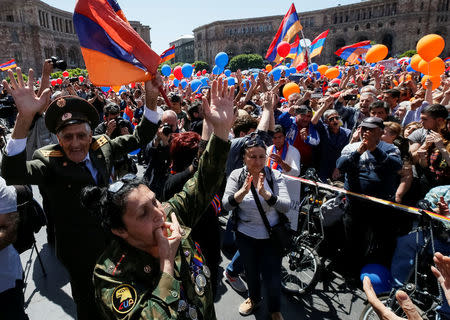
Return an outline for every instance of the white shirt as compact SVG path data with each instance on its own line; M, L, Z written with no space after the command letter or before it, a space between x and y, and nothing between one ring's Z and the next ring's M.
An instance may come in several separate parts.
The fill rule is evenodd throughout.
M292 176L298 177L300 173L301 164L300 163L301 156L297 148L296 149L293 145L289 145L286 154L285 159L283 159L291 168L291 170L287 172L283 172L283 170L280 171L283 173ZM274 145L270 145L266 151L268 157L272 152Z

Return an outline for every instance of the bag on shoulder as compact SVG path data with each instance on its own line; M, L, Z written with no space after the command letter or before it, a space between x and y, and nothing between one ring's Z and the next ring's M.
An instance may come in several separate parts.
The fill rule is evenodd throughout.
M35 242L34 233L39 232L42 226L46 225L47 221L43 210L39 203L34 199L30 188L26 186L13 186L16 188L17 196L17 205L19 216L16 241L13 245L18 252L20 254L27 250L31 249Z

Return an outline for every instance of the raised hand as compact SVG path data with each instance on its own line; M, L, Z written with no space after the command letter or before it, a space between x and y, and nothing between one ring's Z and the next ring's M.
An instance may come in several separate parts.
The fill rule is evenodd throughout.
M163 86L162 85L163 82L160 74L156 72L156 74L152 79L145 82L145 99L146 97L145 103L147 107L148 108L152 110L156 110L156 104L159 93L159 88Z
M256 189L259 195L261 195L265 200L269 200L271 196L272 196L270 192L267 191L264 187L264 181L265 177L263 173L261 172L259 175L256 186Z
M240 189L235 193L234 197L236 201L236 202L241 203L246 194L250 191L251 186L253 178L253 176L249 173L247 173L247 175L243 185L242 185L241 189Z
M378 299L370 281L369 277L365 276L363 282L363 288L366 295L368 301L372 306L380 319L385 320L399 320L406 319L396 315L393 311L389 309ZM409 297L404 291L398 290L396 294L396 298L399 304L403 310L409 320L422 320L414 304Z
M50 89L45 89L39 98L35 93L33 88L34 80L34 72L31 68L29 72L27 85L24 82L20 68L16 68L17 76L17 80L15 79L12 71L8 69L8 75L10 79L10 84L4 79L2 83L7 92L13 97L20 117L29 118L33 119L34 115L46 107L50 94Z
M215 135L224 140L228 140L228 135L234 120L233 106L234 92L234 86L228 87L227 81L223 81L220 79L212 81L211 94L211 104L204 96L202 99L204 114L205 119L213 126Z
M445 256L438 252L436 252L433 259L437 267L431 267L431 269L441 286L442 288L448 303L450 304L450 257Z

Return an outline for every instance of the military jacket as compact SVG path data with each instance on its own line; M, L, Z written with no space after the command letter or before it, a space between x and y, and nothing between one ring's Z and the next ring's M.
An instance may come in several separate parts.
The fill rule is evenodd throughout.
M68 159L60 145L50 145L36 150L31 161L26 161L26 150L14 156L4 155L2 165L2 174L8 184L38 184L49 200L49 209L55 222L56 252L58 257L67 268L75 268L79 271L91 272L97 259L107 245L107 240L98 221L85 210L81 208L80 199L81 190L88 185L106 186L109 184L113 165L113 161L151 141L159 127L144 118L136 128L133 135L124 135L111 140L105 135L93 137L89 153L90 159L97 170L97 183L86 169Z
M101 307L105 319L199 319L212 320L216 319L208 270L198 266L198 261L203 261L201 250L193 241L190 236L191 228L197 223L217 191L220 187L230 144L212 135L208 145L200 160L198 170L192 178L186 182L182 191L176 194L169 200L163 204L167 220L170 220L171 212L175 213L183 229L183 236L175 260L174 276L161 272L158 259L145 252L130 246L122 240L116 240L111 243L98 261L94 271L94 282L96 297Z

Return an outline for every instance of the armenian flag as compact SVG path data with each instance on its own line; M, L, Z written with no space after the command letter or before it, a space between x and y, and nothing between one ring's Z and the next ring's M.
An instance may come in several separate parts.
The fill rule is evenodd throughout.
M312 58L316 56L321 54L324 44L329 32L329 29L322 33L312 41L310 48L310 58Z
M16 61L15 63L15 59L13 59L9 61L0 65L0 69L1 71L5 71L9 69L16 68L17 66Z
M307 51L303 49L301 45L299 45L297 55L293 62L292 62L291 66L296 68L297 67L304 62L308 62L308 58Z
M75 9L73 20L80 44L84 60L92 83L97 86L113 86L148 80L155 74L161 58L156 54L130 25L116 0L78 0Z
M295 58L297 55L299 44L300 39L299 38L297 34L295 41L291 44L291 48L289 53L286 57L286 58L290 58L295 59Z
M445 63L450 62L450 57L448 57L444 59L444 61Z
M370 41L371 40L367 40L365 41L360 42L347 46L345 46L336 51L335 54L339 56L342 59L348 61L349 63L354 64L361 60L361 56L365 54L371 48Z
M285 41L289 42L298 32L302 30L302 26L298 17L294 4L292 4L290 8L284 17L276 34L269 48L265 57L269 61L274 61L278 63L282 58L277 54L277 47L280 42Z
M173 46L163 52L160 57L161 59L160 63L162 63L170 60L175 57L175 45L173 45Z

